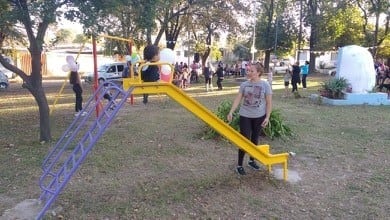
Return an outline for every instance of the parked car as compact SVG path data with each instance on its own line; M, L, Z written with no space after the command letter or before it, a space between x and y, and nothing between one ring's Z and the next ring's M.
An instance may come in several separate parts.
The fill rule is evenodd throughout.
M16 76L17 75L13 72L7 69L0 63L0 71L4 73L8 78L9 79L15 78ZM10 57L4 56L5 60L9 63L13 65L14 64L11 58Z
M1 70L0 73L0 90L3 90L8 88L9 84L8 78Z
M120 62L115 62L113 63L104 64L100 66L99 66L97 71L98 77L98 82L101 83L107 80L119 79L122 78L122 73L126 65L126 63ZM84 78L85 82L89 82L89 83L94 81L94 74L93 72L89 72L85 74Z
M285 73L287 69L291 69L289 60L281 60L283 61L273 63L270 63L270 67L274 74L283 74ZM276 66L274 66L275 64L276 63Z

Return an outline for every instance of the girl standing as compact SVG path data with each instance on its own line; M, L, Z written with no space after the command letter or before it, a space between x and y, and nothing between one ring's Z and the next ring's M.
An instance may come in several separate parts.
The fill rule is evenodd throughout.
M249 70L246 75L248 81L243 82L240 86L238 94L234 100L230 111L227 116L227 120L231 122L233 117L233 113L240 104L241 102L239 113L240 117L239 121L240 133L253 143L253 144L258 145L260 133L261 129L267 126L272 110L272 91L268 82L260 79L260 77L264 72L263 64L257 63L255 64L251 64ZM238 153L238 163L236 168L236 172L241 175L247 174L242 166L245 152L239 148ZM259 170L259 167L254 160L254 158L250 157L248 162L248 166L255 170Z
M284 97L288 97L289 95L289 83L291 79L291 71L288 69L287 69L284 75L283 80L284 78L284 82L285 90L283 98Z
M204 66L204 71L205 83L206 91L208 92L210 90L212 91L213 90L212 81L212 73L210 68L210 64L208 63L207 63L205 68Z
M70 72L69 81L75 94L75 116L78 116L82 110L83 109L82 104L83 100L82 95L83 91L81 85L81 81L80 76L78 72L79 66L79 64L75 62L73 62L70 66L69 64ZM83 116L86 115L86 111L82 113Z

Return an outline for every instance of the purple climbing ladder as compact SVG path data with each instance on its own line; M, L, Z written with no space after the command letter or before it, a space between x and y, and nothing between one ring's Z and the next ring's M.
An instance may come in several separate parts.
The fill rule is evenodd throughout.
M42 165L43 173L40 178L39 183L41 190L41 194L39 199L43 205L41 210L36 219L42 219L47 211L85 159L88 154L109 126L133 90L133 87L125 91L116 84L112 82L105 82L95 91L94 95L89 98L83 110L84 115L77 116L45 158ZM106 103L97 117L94 117L95 109L100 107L101 103Z

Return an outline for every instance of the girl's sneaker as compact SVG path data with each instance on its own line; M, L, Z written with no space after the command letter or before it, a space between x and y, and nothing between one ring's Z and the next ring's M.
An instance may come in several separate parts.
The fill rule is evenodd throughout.
M248 162L248 166L255 170L259 170L260 168L256 163L254 160L249 160Z
M243 167L241 166L237 166L236 171L239 175L246 175L246 173Z

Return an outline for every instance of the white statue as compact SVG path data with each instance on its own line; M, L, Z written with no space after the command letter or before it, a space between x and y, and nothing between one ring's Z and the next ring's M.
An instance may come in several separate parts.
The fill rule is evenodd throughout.
M352 89L352 93L366 93L370 91L374 88L376 80L376 74L374 66L374 62L371 53L365 48L355 45L351 45L340 48L338 54L338 62L337 66L336 77L338 78L342 77L348 80L351 85Z

